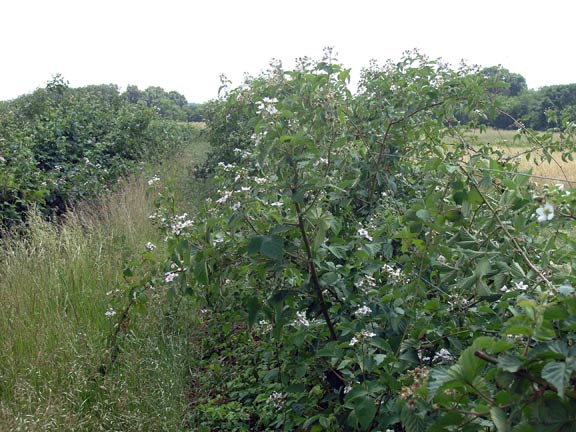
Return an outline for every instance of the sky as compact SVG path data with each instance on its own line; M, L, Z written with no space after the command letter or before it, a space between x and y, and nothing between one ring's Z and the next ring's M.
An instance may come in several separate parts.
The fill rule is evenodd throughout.
M573 50L575 40L576 0L521 1L513 0L356 0L352 1L330 0L160 0L5 0L0 3L0 100L11 99L43 86L56 74L60 74L74 87L92 84L116 84L122 89L135 84L141 89L154 85L181 93L191 102L201 103L217 97L221 74L225 74L236 85L241 84L244 74L256 75L267 68L272 59L279 59L289 69L296 58L306 56L319 59L325 47L333 47L340 62L352 70L353 82L372 58L383 64L388 59L399 59L404 51L416 48L431 58L441 58L456 66L462 61L483 66L500 65L525 77L530 88L559 84L576 83L576 57Z

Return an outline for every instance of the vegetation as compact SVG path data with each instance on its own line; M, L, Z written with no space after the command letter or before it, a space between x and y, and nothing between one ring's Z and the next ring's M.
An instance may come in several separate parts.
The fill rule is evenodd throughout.
M148 283L168 287L169 298L189 297L202 309L204 324L197 329L192 421L192 430L472 430L525 431L561 430L574 422L573 346L574 294L574 192L557 185L538 190L506 153L474 137L470 129L499 111L493 91L499 85L471 67L454 70L414 52L383 66L373 64L363 72L359 94L351 95L346 86L348 72L328 55L320 62L304 59L296 70L284 71L279 65L227 93L207 108L208 134L214 149L199 174L210 174L216 192L200 205L194 217L179 215L171 200L159 201L157 219L167 238L168 254ZM568 124L561 137L521 129L531 160L544 164L559 154L566 160L572 157L574 128ZM472 119L469 124L457 124L456 114Z
M576 191L563 184L534 184L532 167L571 162L576 126L567 116L555 130L538 133L518 121L507 137L485 127L502 116L507 103L527 92L522 76L464 66L458 69L410 51L399 60L365 68L356 95L347 88L349 72L327 52L319 62L304 57L293 71L279 65L233 89L224 81L220 98L205 106L207 149L174 106L187 106L175 92L131 87L121 95L113 85L71 89L58 79L33 94L2 105L0 117L6 127L1 145L5 225L17 225L24 218L27 229L4 234L0 271L0 297L9 311L0 322L0 342L6 355L0 360L0 429L51 430L340 431L571 431L576 401L574 337L576 303L574 290ZM83 202L140 165L144 173L120 181L120 188L94 204ZM44 217L68 208L73 202L76 208L54 225ZM64 179L46 191L49 175ZM148 160L157 164L152 171L140 162ZM159 159L178 155L159 167ZM531 163L524 172L519 157Z
M576 122L576 84L548 86L535 90L529 90L525 79L521 75L513 73L504 68L498 67L489 67L482 70L483 74L493 80L499 85L491 90L502 105L499 113L495 118L487 119L486 124L499 129L517 129L523 126L542 131L550 129L564 130L569 122Z
M173 316L161 290L151 296L148 307L130 310L130 319L116 332L115 321L125 309L132 283L121 265L149 255L153 244L163 251L163 239L148 216L153 212L155 183L147 184L153 178L171 179L175 185L190 183L188 167L200 159L204 143L196 141L179 150L177 159L169 159L162 166L146 167L142 173L122 181L116 192L108 194L96 202L80 204L57 225L44 221L37 212L29 216L25 236L4 235L0 257L0 299L5 308L0 324L0 378L0 430L32 430L135 431L139 430L172 431L186 429L189 383L185 368L191 351L189 335L197 325L194 311L186 307L179 316ZM180 200L191 199L195 192L189 188Z
M188 124L159 118L154 109L141 104L131 104L119 92L116 86L108 85L71 89L61 77L55 77L46 87L12 101L0 105L0 226L8 227L22 220L29 207L33 205L39 212L48 217L60 214L76 202L97 196L108 190L120 177L134 171L142 161L159 160L189 140L195 132Z

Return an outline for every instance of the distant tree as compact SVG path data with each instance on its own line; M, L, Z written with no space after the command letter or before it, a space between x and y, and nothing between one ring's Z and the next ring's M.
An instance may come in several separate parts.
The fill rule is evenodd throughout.
M501 87L496 88L490 91L492 91L503 96L510 97L517 96L528 89L526 79L520 74L510 72L509 70L500 66L492 66L482 69L482 72L486 77L494 79L497 83L501 83Z
M130 103L135 104L139 102L142 98L143 96L143 92L139 90L139 88L135 85L128 85L124 94L124 98Z

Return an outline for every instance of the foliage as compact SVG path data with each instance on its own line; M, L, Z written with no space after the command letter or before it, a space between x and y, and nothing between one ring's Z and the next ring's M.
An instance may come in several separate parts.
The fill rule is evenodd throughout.
M358 94L352 95L347 88L348 72L327 53L321 61L302 59L295 70L284 71L280 65L234 89L227 91L208 107L209 137L215 147L204 173L211 172L216 193L200 205L194 217L179 213L169 194L161 194L154 217L167 237L168 259L151 273L151 283L166 287L169 299L189 295L207 314L209 354L200 363L206 369L228 360L221 373L230 384L211 400L200 400L199 425L210 417L240 431L243 419L254 430L486 430L568 430L573 422L574 374L573 332L574 312L574 193L556 186L536 192L527 173L523 173L498 150L469 139L466 131L495 110L489 80L476 69L462 66L457 70L415 52L407 52L401 60L380 66L374 63L363 71ZM554 148L571 158L575 128L568 126L562 142L554 143L551 133L534 139L539 150ZM214 405L220 402L235 412L226 418ZM460 126L455 119L462 112L472 121Z
M142 91L136 86L132 85L128 85L123 97L132 104L140 104L152 108L163 118L178 121L190 122L191 121L197 122L202 121L201 106L197 104L190 104L183 95L175 91L167 92L160 87L155 86L149 87Z
M142 105L128 104L114 85L89 86L72 90L61 77L55 77L46 87L2 105L0 113L0 224L6 227L22 220L29 207L33 205L47 216L58 214L74 203L97 195L105 191L121 176L134 170L141 161L162 157L189 140L193 130L189 125L157 120L154 111Z

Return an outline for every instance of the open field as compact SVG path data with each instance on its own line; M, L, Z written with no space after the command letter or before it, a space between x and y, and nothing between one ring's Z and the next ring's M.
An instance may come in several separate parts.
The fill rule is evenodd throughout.
M499 130L488 128L486 131L481 133L478 131L472 135L478 143L487 144L491 144L495 147L503 150L507 156L511 157L519 162L520 169L524 171L532 170L533 181L538 184L563 184L567 187L576 187L576 161L563 161L560 152L552 153L553 159L549 162L535 162L540 153L535 151L529 161L526 157L527 151L531 144L525 135L519 135L517 131L505 130ZM560 138L559 134L554 134L555 139Z

